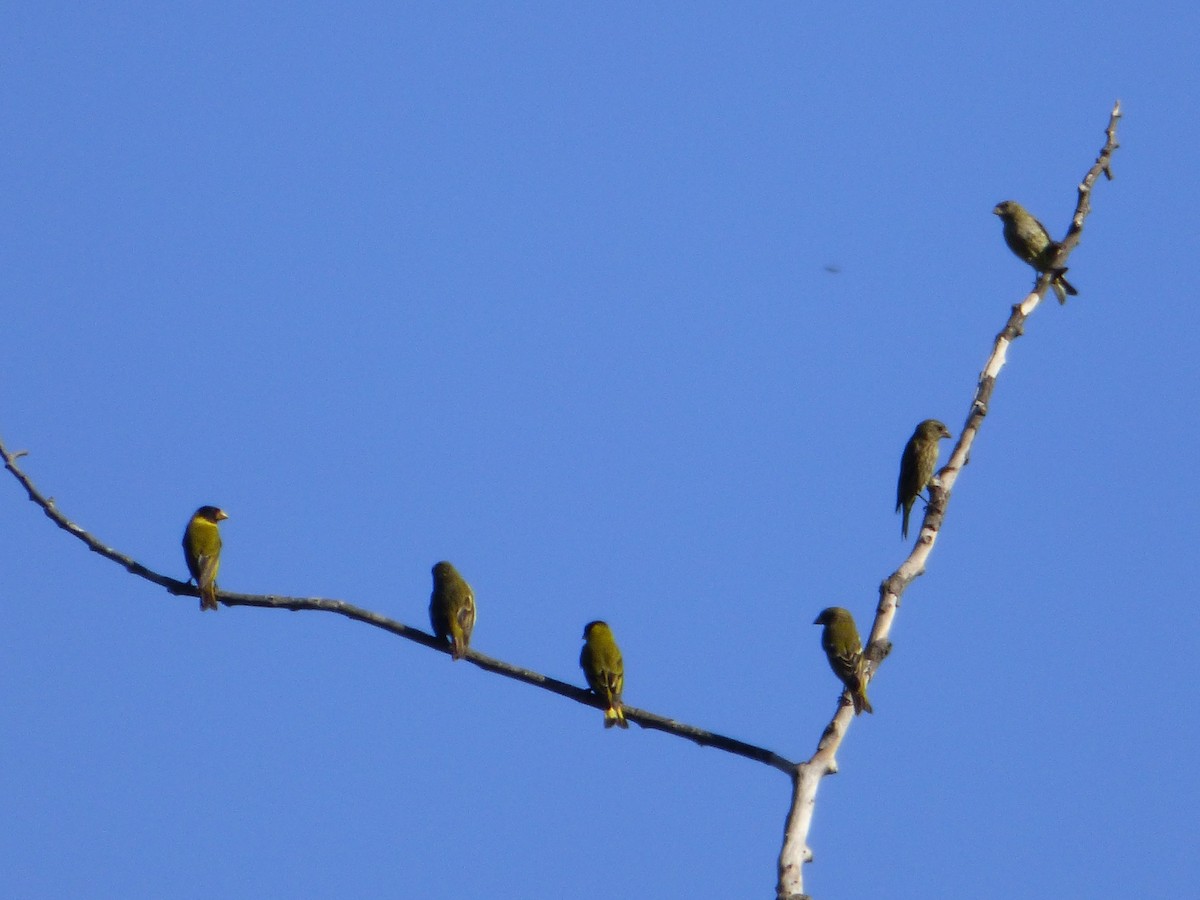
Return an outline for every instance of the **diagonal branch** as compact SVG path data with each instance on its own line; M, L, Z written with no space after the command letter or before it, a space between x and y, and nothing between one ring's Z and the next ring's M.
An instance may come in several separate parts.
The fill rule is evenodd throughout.
M967 419L948 461L929 488L930 498L916 543L906 561L881 584L877 611L866 649L869 679L892 648L889 636L902 594L923 571L942 525L952 489L969 458L969 454L986 414L997 376L1005 364L1008 348L1022 333L1025 321L1041 302L1056 273L1079 242L1084 221L1090 210L1090 192L1101 173L1111 180L1111 155L1117 148L1116 129L1121 112L1119 99L1111 111L1105 142L1097 158L1079 186L1079 196L1072 224L1049 271L1040 276L1034 291L1014 307L1006 324L997 337L979 380ZM812 861L812 852L807 843L819 785L824 776L838 772L836 754L854 717L852 705L845 698L822 735L815 754L792 771L793 795L779 861L778 900L800 900L803 896L802 864Z
M434 650L449 654L450 647L432 635L375 612L336 599L242 594L221 591L217 597L224 605L331 612L376 627ZM196 587L156 572L103 543L64 515L57 507L54 500L43 495L15 462L24 452L11 453L0 440L0 455L6 468L24 488L28 496L54 523L80 540L92 551L120 565L133 574L162 587L174 595L199 596ZM795 763L769 750L630 706L624 706L625 718L644 728L663 732L765 764L789 774L795 769ZM469 649L465 658L481 669L537 687L602 711L607 705L588 690L503 661Z

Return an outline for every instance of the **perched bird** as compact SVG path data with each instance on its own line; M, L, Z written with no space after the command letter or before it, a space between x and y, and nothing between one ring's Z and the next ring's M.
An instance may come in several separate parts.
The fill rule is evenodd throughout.
M1052 240L1046 228L1017 202L1006 200L996 205L992 212L1002 218L1004 239L1013 253L1040 273L1049 271L1060 244ZM1056 272L1052 285L1060 304L1066 303L1066 295L1077 295L1077 291L1062 275L1068 270L1064 268Z
M443 640L449 639L452 647L452 659L457 660L465 657L476 618L476 607L472 589L450 562L442 561L435 564L432 570L433 586L429 609L431 623L435 636Z
M604 715L604 728L616 726L628 728L623 709L621 697L623 686L623 660L609 625L602 621L592 621L586 625L583 634L585 642L580 655L580 663L590 687L607 705Z
M938 457L940 439L953 437L946 426L938 420L928 418L919 424L903 450L897 489L896 511L903 509L902 524L902 537L906 539L911 509L920 493L926 488L933 476Z
M823 610L813 622L824 626L821 638L822 645L832 670L843 683L851 697L856 715L866 712L874 713L867 696L864 675L865 661L863 657L860 638L852 614L842 607L831 607Z
M217 523L228 518L227 514L218 507L208 505L198 508L186 526L182 541L186 562L191 578L195 580L200 594L200 611L209 609L216 610L219 606L216 595L218 589L216 580L219 568L222 543Z

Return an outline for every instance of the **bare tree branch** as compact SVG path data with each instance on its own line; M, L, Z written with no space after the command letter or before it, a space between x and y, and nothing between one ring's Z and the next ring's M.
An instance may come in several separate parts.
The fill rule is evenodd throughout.
M242 594L220 591L217 598L225 605L330 612L376 627L434 650L449 654L449 646L432 635L382 615L336 599ZM171 594L198 597L197 587L153 571L126 555L104 544L59 511L54 500L43 495L15 462L24 452L10 453L0 440L0 455L6 468L24 488L29 498L58 526L76 537L94 552L122 566L129 572L164 588ZM767 765L789 774L795 769L795 763L769 750L627 705L624 709L626 719L650 730L660 731ZM606 704L588 690L488 656L469 648L465 659L480 668L551 692L602 711Z
M1117 148L1116 129L1121 112L1119 99L1111 111L1105 142L1095 162L1079 186L1076 212L1051 269L1040 276L1033 292L1014 308L1005 326L997 336L978 383L967 419L949 460L934 479L919 536L907 560L881 584L877 611L866 649L868 679L872 677L892 647L889 637L902 593L923 572L941 527L953 486L970 456L970 451L987 412L997 376L1005 364L1009 345L1022 334L1025 321L1041 302L1055 275L1079 241L1084 221L1090 210L1090 192L1101 173L1111 180L1111 155ZM779 861L777 900L802 900L808 896L803 893L802 866L814 856L807 843L819 784L823 777L837 772L836 754L854 717L849 699L844 697L837 713L823 733L813 756L793 770L793 795Z
M952 489L965 464L987 411L997 376L1006 362L1008 347L1022 334L1026 319L1038 307L1051 283L1080 239L1084 221L1090 211L1090 194L1101 173L1111 180L1111 155L1117 149L1116 128L1121 115L1119 100L1113 107L1101 152L1078 188L1078 202L1072 222L1049 271L1040 276L1033 292L1015 307L996 340L979 380L966 422L946 464L929 487L930 498L916 543L908 558L880 585L880 598L865 652L868 660L867 679L872 678L891 648L889 637L902 593L922 573L942 525ZM836 755L854 717L852 702L844 695L835 716L824 730L812 758L797 764L771 751L626 705L625 717L645 728L660 731L762 763L786 773L792 779L792 796L778 868L777 900L804 900L802 867L813 858L807 842L820 780L838 771ZM432 635L379 614L336 599L219 593L218 598L224 605L332 612L381 629L447 655L451 649ZM15 462L24 452L10 453L0 441L0 458L28 495L54 523L83 542L90 550L122 566L129 572L181 596L199 596L193 585L158 573L104 544L60 512L53 499L43 496ZM466 659L482 669L546 690L590 707L603 710L605 703L587 690L468 649Z

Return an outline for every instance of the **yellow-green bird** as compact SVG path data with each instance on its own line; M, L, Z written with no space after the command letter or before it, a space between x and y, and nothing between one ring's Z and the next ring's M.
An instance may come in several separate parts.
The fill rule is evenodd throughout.
M218 609L217 593L218 589L216 580L219 568L222 543L217 523L228 518L227 514L218 507L208 505L198 508L186 526L182 541L186 562L191 578L195 580L200 594L200 610Z
M1046 228L1016 201L1006 200L996 205L992 211L1002 219L1004 239L1013 253L1040 273L1049 271L1052 262L1059 249L1059 244L1052 240ZM1067 295L1077 295L1077 291L1063 276L1067 269L1057 270L1052 286L1060 304L1065 304Z
M604 728L616 726L628 729L621 698L624 678L622 656L609 625L602 621L592 621L586 625L583 634L585 642L580 655L580 664L590 688L605 702Z
M823 625L821 642L832 670L843 683L852 700L856 716L864 712L874 713L866 693L866 681L864 677L865 660L862 654L861 641L852 615L845 608L831 607L823 610L813 623Z
M902 521L902 538L907 538L910 513L916 499L928 485L933 476L938 457L940 439L953 437L946 426L936 419L926 419L918 425L903 451L897 488L896 512L903 510Z
M435 636L442 640L450 640L452 660L458 660L466 655L476 618L476 607L472 588L450 562L442 561L435 564L432 570L433 586L429 609L431 623Z

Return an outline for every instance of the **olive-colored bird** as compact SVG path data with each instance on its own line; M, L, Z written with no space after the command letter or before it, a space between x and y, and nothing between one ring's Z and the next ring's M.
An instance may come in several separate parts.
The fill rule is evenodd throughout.
M938 457L940 439L953 437L946 426L938 420L928 418L918 425L903 451L897 489L896 512L903 510L902 521L902 538L907 538L910 513L916 499L928 485L933 476Z
M187 567L199 590L201 611L218 609L217 593L218 589L216 580L219 568L222 543L217 523L228 518L227 514L218 507L208 505L198 508L186 526L182 541Z
M604 714L604 728L616 727L629 728L624 714L621 696L623 688L623 659L609 625L602 621L592 621L586 625L583 634L585 642L580 655L580 664L590 688L607 704Z
M862 653L861 641L852 614L842 607L831 607L823 610L813 622L824 626L821 638L822 645L832 670L843 683L852 700L856 716L864 712L874 713L867 696L864 674L865 660Z
M433 588L429 609L431 623L435 636L442 640L449 639L452 649L452 659L457 660L465 657L476 618L476 607L472 588L450 562L442 561L435 564L432 570Z
M1046 228L1017 202L1006 200L996 205L992 212L1002 218L1004 239L1013 253L1040 273L1050 271L1051 264L1059 248L1059 244L1052 240ZM1062 275L1068 270L1064 268L1056 273L1052 286L1060 304L1065 304L1067 295L1077 295L1077 291Z

